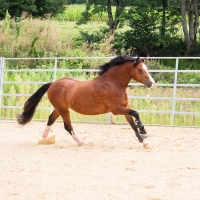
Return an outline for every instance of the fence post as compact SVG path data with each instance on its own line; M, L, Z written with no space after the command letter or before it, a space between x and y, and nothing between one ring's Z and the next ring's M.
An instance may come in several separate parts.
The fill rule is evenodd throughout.
M1 110L2 100L2 96L3 90L2 92L3 84L3 76L4 62L5 62L3 57L1 57L0 60L0 118L1 116Z
M107 123L110 124L114 124L112 117L113 116L112 112L109 112L108 115Z
M55 56L54 67L54 72L53 81L56 81L57 73L57 58Z
M58 60L55 56L54 65L54 71L53 78L53 82L55 82L57 78L57 60ZM52 113L54 109L54 108L51 104L50 112Z
M178 68L179 58L176 58L175 72L174 77L173 93L172 102L172 110L171 123L172 127L174 124L174 118L175 112L176 100L176 96L177 82Z

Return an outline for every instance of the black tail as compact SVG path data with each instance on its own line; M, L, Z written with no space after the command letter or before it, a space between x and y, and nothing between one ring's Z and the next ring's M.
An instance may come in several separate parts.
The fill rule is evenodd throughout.
M41 87L26 101L24 105L24 112L23 110L22 114L18 114L17 116L17 120L19 124L24 125L31 121L32 118L35 112L37 106L40 101L45 93L46 93L52 83L48 83L46 84Z

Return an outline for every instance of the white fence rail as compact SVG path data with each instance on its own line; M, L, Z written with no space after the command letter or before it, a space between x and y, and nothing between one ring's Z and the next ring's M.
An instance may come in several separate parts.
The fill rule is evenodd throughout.
M36 72L40 73L45 72L53 72L53 79L48 82L55 81L57 78L57 73L60 72L97 72L97 69L58 69L58 60L68 60L83 59L87 60L98 59L105 59L109 60L114 57L70 57L48 58L5 58L1 57L0 60L0 118L5 119L9 119L5 116L1 116L1 110L7 108L14 109L19 108L23 108L23 106L9 105L2 105L2 97L17 96L15 97L22 96L29 96L32 94L11 94L3 92L3 85L19 84L17 81L4 81L4 74L10 72L10 73L19 72L17 73L24 72ZM188 84L186 83L182 84L178 84L177 81L178 73L200 73L200 70L179 70L179 59L191 59L200 60L200 57L148 57L147 59L153 60L166 59L172 59L176 61L174 70L149 70L150 73L158 72L159 73L174 73L174 82L170 84L162 83L157 83L156 86L160 87L164 87L168 86L173 88L173 92L172 96L168 97L158 97L136 96L129 96L130 99L145 99L165 101L166 100L172 101L172 108L170 111L156 110L137 110L138 112L143 113L150 113L167 114L171 114L171 120L170 125L174 126L174 117L176 114L183 115L200 115L200 111L198 112L194 112L176 111L175 107L177 101L198 101L200 104L200 98L181 98L176 96L177 87L184 87L199 88L200 84ZM54 64L53 69L10 69L6 67L6 62L14 60L37 60L52 60ZM34 82L24 81L23 84L43 84L47 82ZM38 109L53 109L50 107L45 107L39 106ZM142 85L139 83L130 83L129 86Z

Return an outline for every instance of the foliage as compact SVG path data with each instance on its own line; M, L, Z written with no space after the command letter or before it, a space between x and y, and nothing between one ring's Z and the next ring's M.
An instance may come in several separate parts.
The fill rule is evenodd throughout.
M189 1L181 0L181 9L182 23L183 31L185 39L187 46L187 51L190 51L192 47L196 44L196 38L198 30L199 22L199 12L200 4L199 0L195 0Z
M162 21L162 10L157 2L151 1L153 2L149 2L142 0L144 1L135 1L134 6L130 7L126 13L125 17L128 23L129 29L121 33L117 33L115 37L114 44L113 48L117 49L118 54L122 53L134 55L148 56L179 56L183 53L182 48L183 47L181 38L178 35L178 27L174 26L178 21L178 19L176 16L172 17L170 15L171 11L166 11L164 24L158 22ZM181 46L181 49L176 48Z
M161 6L161 1L151 1L149 2L145 0L133 0L129 2L129 6L124 9L119 18L119 27L123 28L124 27L123 31L120 31L112 32L113 37L113 43L111 51L116 52L119 54L144 55L155 56L165 55L166 56L181 56L185 54L185 46L184 42L180 36L180 27L177 25L180 21L180 15L177 15L179 11L177 5L175 6L171 0L168 0L167 9L165 12L165 18L163 22L163 10ZM99 16L108 15L108 14L106 10L106 1L90 1L86 6L86 10L82 13L82 17L77 23L84 23L91 19L94 14ZM105 37L101 37L104 33L105 29L101 29L93 31L94 32L81 31L81 40L79 36L78 41L86 42L89 45L98 41L99 43L110 37L110 33L106 34L105 33ZM112 7L113 15L115 12L114 7ZM107 17L108 22L108 16Z
M37 49L35 46L36 41L40 38L37 36L36 35L33 39L33 41L32 41L30 49L28 53L28 56L33 57L42 57L43 53L42 50Z
M64 0L64 4L66 5L75 4L82 4L87 3L88 0Z
M63 48L64 42L60 41L59 40L58 30L53 22L51 25L48 21L42 21L38 19L33 20L29 19L17 23L11 20L8 12L4 21L2 22L0 32L1 37L0 38L0 54L6 57L26 57L31 56L35 57L48 56L55 56L56 54L61 55L65 55L65 51Z
M54 15L63 11L64 11L64 4L63 0L42 0L44 1L39 0L35 0L35 4L37 9L37 12L33 12L33 16L45 16L45 14L52 14Z
M54 15L64 10L64 1L62 0L42 0L44 1L38 0L22 0L24 1L18 0L15 1L11 0L0 0L0 4L2 8L0 10L0 17L3 18L5 17L6 11L7 9L12 18L16 18L17 21L19 21L25 18L30 15L37 17L43 17L47 15L45 14L50 14L50 13Z
M6 14L7 9L8 11L9 6L9 2L5 0L0 0L0 18L4 18Z
M67 56L71 55L75 56L90 55L104 55L126 54L146 56L182 56L186 55L186 48L185 42L180 31L181 25L175 26L175 23L179 20L176 18L177 12L173 17L169 15L174 10L166 11L166 15L167 17L165 35L161 35L161 26L160 22L161 18L161 9L157 2L158 1L151 1L151 4L143 0L129 6L123 16L127 25L117 30L116 33L110 36L109 28L102 22L95 23L91 22L87 25L76 26L74 21L74 26L69 26L68 22L63 22L58 23L53 20L26 19L17 23L11 19L11 17L8 12L4 20L0 22L0 53L5 57L36 57ZM70 10L69 20L76 20L81 12L82 5L70 5L66 10L66 12ZM199 44L197 43L187 54L190 56L199 56ZM188 64L181 65L189 69L199 69L199 65L192 61L187 61ZM38 63L32 63L29 67L34 67ZM81 33L77 33L79 29ZM62 23L62 28L60 25Z
M118 28L119 23L123 21L123 14L126 8L127 4L127 2L122 0L112 0L114 1L106 0L89 0L86 4L86 8L84 12L82 12L82 18L76 23L79 24L85 23L89 22L94 15L101 19L102 15L106 13L107 18L106 19L107 25L109 26L111 34L112 33Z
M56 17L57 20L68 21L77 21L81 18L81 14L84 10L84 6L82 5L78 6L80 5L72 6L73 5L69 5L67 6L66 6L64 11L57 14Z
M144 52L147 54L151 51L151 49L153 46L156 34L153 32L156 30L156 26L157 16L150 12L140 13L140 11L136 12L135 10L130 9L128 12L129 17L133 19L129 22L129 26L132 28L120 34L117 34L115 38L115 44L113 48L118 47L119 45L118 52L119 54L121 50L121 49L125 49L125 54L130 53L128 54L134 55L138 55Z
M80 36L75 38L74 41L81 43L81 42L85 42L89 45L91 45L93 43L97 43L99 44L105 42L109 35L109 29L107 28L101 28L98 30L96 30L91 33L90 33L87 31L80 31Z
M60 41L59 30L56 26L54 22L50 22L46 20L32 19L28 19L24 21L17 23L11 20L8 12L4 21L2 22L0 32L1 37L0 38L0 54L4 57L40 57L44 56L48 57L55 56L66 56L66 47L71 49L73 52L74 45L70 43L67 39L66 41Z
M85 5L81 4L79 5L69 5L65 6L65 10L62 12L57 14L56 17L57 20L68 21L76 21L78 25L85 24L86 24L86 21L88 22L89 19L90 23L91 21L100 22L106 22L107 20L107 16L106 12L102 12L100 16L98 13L85 12ZM85 18L88 18L88 20L85 21ZM83 15L87 15L83 17Z
M193 47L189 49L187 53L188 56L194 57L197 56L195 57L200 57L200 50L199 52L200 46L200 42L198 42L192 46Z
M94 48L94 44L91 44L89 48L85 43L78 45L74 42L66 35L61 39L60 29L57 25L55 21L44 20L34 19L27 19L17 23L11 19L10 15L7 13L5 20L3 20L1 24L0 35L0 54L4 57L53 57L61 57L68 56L72 57L101 56L109 56L110 54L107 48L107 41L98 45L98 48ZM31 68L38 66L42 63L47 65L47 62L43 60L27 60L24 64L19 66L16 62L12 61L8 66L14 68L20 67L24 68L25 66ZM87 68L88 65L81 62L77 63L75 62L71 65L80 68Z

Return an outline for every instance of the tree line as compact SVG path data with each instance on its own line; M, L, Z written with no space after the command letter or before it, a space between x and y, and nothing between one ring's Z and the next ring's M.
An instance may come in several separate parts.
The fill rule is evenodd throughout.
M56 13L63 12L65 8L64 9L65 1L63 0L0 0L0 18L4 18L6 14L6 11L8 11L12 18L16 18L16 20L20 20L20 18L23 19L31 15L34 17L47 17L50 15L55 15Z
M94 14L101 16L103 12L107 12L107 26L101 30L96 30L92 33L84 32L82 30L80 41L91 43L98 42L100 43L111 37L113 47L119 54L123 48L124 53L135 54L153 55L157 56L161 55L170 56L181 56L186 55L199 56L199 37L200 33L199 28L199 16L200 4L199 0L150 0L152 1L144 0L14 0L0 0L0 17L4 18L6 11L17 21L27 18L30 15L34 17L44 17L48 18L59 13L63 12L68 4L83 3L85 4L85 11L82 13L82 17L78 20L77 24L88 23ZM118 29L123 27L127 27L124 32L119 32Z
M107 23L111 34L115 34L115 39L118 37L120 39L114 43L117 45L122 46L132 52L136 49L136 51L148 53L157 49L163 49L167 55L167 51L174 51L174 47L173 42L178 48L176 54L182 55L185 54L189 55L194 53L198 53L199 46L197 38L200 34L199 27L199 16L200 4L199 0L150 0L152 1L144 0L105 0L101 1L93 0L89 0L86 5L86 9L81 20L78 22L83 23L88 22L93 14L100 13L106 10L108 17ZM124 25L128 25L130 29L122 34L116 34L118 27L123 27ZM113 12L113 7L115 7L115 12ZM183 37L181 34L183 31ZM160 53L164 53L161 50Z

